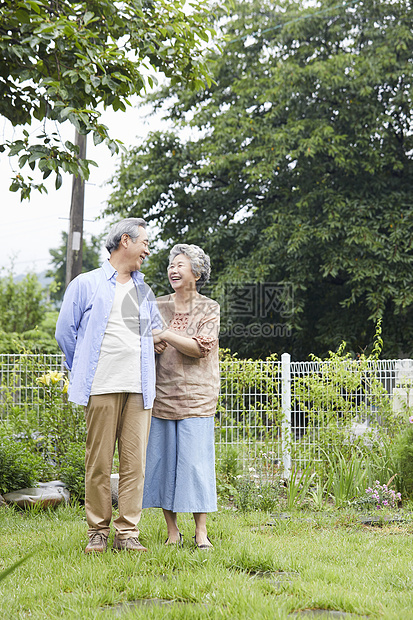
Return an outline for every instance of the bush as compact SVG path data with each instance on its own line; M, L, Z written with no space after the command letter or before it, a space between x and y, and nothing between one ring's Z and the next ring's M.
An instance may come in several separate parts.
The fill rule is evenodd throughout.
M243 478L239 480L235 497L235 504L242 512L255 511L261 511L268 512L275 509L279 502L280 498L280 487L275 483L261 481L258 483L253 480L247 478Z
M85 495L85 443L71 443L68 447L60 466L60 478L65 484L70 493L72 498L84 503Z
M365 495L354 502L353 505L358 508L379 510L386 509L393 509L398 508L401 501L401 494L392 489L386 484L381 485L377 479L373 485L365 490Z
M401 479L401 486L403 490L409 497L413 497L413 424L409 424L399 435L395 442L394 450L399 472Z
M239 462L239 456L238 452L234 447L228 446L222 447L217 445L216 452L216 473L217 493L219 497L226 500L230 499L234 496L237 483L237 477L241 474L242 468Z
M376 328L375 343L371 355L360 354L355 360L351 353L345 353L346 343L343 341L337 352L330 352L327 360L310 355L315 367L313 371L294 380L294 394L300 408L305 414L305 432L300 441L294 444L293 460L304 455L307 462L314 462L323 483L330 477L332 454L335 461L339 455L340 466L352 462L355 467L362 462L368 463L373 457L375 461L374 466L380 470L381 482L386 482L395 473L390 470L393 464L383 448L400 431L400 416L393 412L391 399L381 380L377 365L377 361L382 349L381 324L379 319ZM368 420L369 425L359 437L354 431L354 425Z
M75 443L83 444L86 436L86 426L83 408L75 405L68 401L67 393L68 381L63 372L52 370L37 361L30 356L23 356L16 364L16 380L10 387L5 388L3 392L5 400L8 425L16 435L26 441L26 447L41 455L43 462L42 477L50 479L60 478L60 466L67 453L68 447ZM34 384L27 403L19 402L22 392L20 385L23 380L26 385Z
M37 483L39 479L39 475L42 468L42 459L37 455L31 454L24 444L18 443L15 440L0 436L0 493L3 494L23 488L31 487Z

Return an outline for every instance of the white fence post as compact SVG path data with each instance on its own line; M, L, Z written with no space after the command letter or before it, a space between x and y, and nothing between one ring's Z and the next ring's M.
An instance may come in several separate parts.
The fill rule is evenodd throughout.
M291 359L290 354L286 353L281 355L282 369L282 420L281 431L282 451L284 472L284 476L287 480L290 478L291 468L291 373L290 369Z

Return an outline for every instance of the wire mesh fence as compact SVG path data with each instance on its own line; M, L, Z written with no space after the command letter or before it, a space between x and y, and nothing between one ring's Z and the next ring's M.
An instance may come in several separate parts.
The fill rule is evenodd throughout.
M279 467L282 461L282 403L281 364L276 361L230 360L221 362L221 388L216 417L216 443L218 459L222 457L229 449L236 450L243 467L254 467L259 461L260 469L268 473Z
M12 410L16 408L25 409L29 408L35 409L40 416L42 403L39 395L43 389L38 380L44 374L55 371L66 374L63 355L42 354L0 354L0 421L8 418Z
M229 360L221 361L221 389L216 418L216 443L218 459L228 450L237 450L237 457L244 468L253 467L258 461L262 474L270 476L275 470L287 472L293 465L304 467L308 460L319 458L322 445L321 436L327 427L341 428L347 437L358 436L375 424L388 424L389 413L407 416L413 403L413 360L366 360L362 363L354 360L311 362L291 362L289 354L283 354L281 361ZM0 355L0 420L6 420L14 408L37 408L37 415L42 416L38 379L46 373L56 371L66 374L62 355Z

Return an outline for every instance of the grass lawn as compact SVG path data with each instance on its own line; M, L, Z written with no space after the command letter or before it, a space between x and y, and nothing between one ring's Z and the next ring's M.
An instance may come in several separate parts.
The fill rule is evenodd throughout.
M291 520L273 520L266 512L243 513L224 508L209 517L209 535L215 546L212 552L194 550L191 537L195 533L191 515L182 515L179 522L184 536L184 549L165 548L165 528L160 510L146 510L141 521L141 541L149 548L148 553L136 554L109 551L102 555L85 555L86 525L83 508L62 507L50 512L22 512L0 507L0 569L8 568L31 550L34 554L0 583L0 617L10 619L81 618L212 618L273 619L317 617L308 613L297 614L299 610L331 609L343 614L316 615L322 618L349 617L401 619L413 619L413 523L369 527L360 524L354 513L336 510L326 513L296 512Z

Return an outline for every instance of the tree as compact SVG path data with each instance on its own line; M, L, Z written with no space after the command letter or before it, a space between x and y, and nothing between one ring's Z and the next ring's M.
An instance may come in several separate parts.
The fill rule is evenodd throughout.
M12 264L8 270L0 278L0 353L16 354L29 351L35 353L58 353L58 348L54 336L54 329L57 318L57 312L53 317L53 313L48 310L48 306L45 300L45 292L35 273L29 273L22 278L16 278Z
M232 16L219 24L227 38L222 55L215 57L214 84L195 94L175 85L165 87L152 97L155 107L169 105L169 116L175 124L174 131L152 134L145 143L126 154L113 181L114 189L106 212L124 216L141 215L157 224L163 247L182 240L201 244L211 255L215 285L213 291L226 310L224 325L239 324L238 336L229 329L221 342L244 354L262 356L287 350L300 360L312 352L322 356L345 340L356 354L372 344L377 318L383 318L384 356L413 355L413 256L411 250L413 227L412 193L413 179L413 95L411 69L413 58L413 6L406 0L384 1L364 0L348 2L340 6L329 0L322 0L314 7L303 1L274 3L267 0L235 2ZM164 251L149 264L151 273L158 274ZM270 331L282 323L292 329L291 336ZM251 337L247 330L255 322L262 328L259 337ZM250 317L238 309L254 305L253 295L258 299ZM274 305L269 304L265 283L271 283Z
M47 271L46 276L52 278L52 283L50 295L51 300L60 303L63 298L65 290L67 252L66 254L68 236L67 232L62 232L62 244L56 249L50 249L49 252L52 258L51 260L52 268ZM101 247L101 236L91 236L90 244L83 238L83 257L82 272L86 272L99 267L101 263L100 253Z
M58 312L51 310L46 298L48 293L43 287L36 274L29 272L24 277L15 275L13 261L9 268L0 270L0 354L17 354L31 352L31 353L58 354L60 351L54 336Z
M130 95L142 93L155 82L152 74L158 69L173 81L195 89L209 81L209 70L204 55L212 29L209 24L212 6L208 0L193 0L189 12L184 12L185 0L92 0L88 1L64 0L4 0L0 5L0 114L17 126L29 125L33 118L45 123L35 139L24 128L22 137L0 144L0 151L8 150L8 156L18 155L20 169L27 165L33 170L37 167L46 179L53 171L56 175L56 189L62 184L61 171L88 179L90 160L78 158L78 149L70 140L62 144L57 125L68 120L80 134L92 133L95 145L105 141L112 152L118 152L120 143L109 136L108 128L100 122L99 107L125 110ZM36 184L31 176L25 178L18 172L10 186L11 191L20 191L22 199L29 198L32 186L45 191L44 183Z
M0 277L0 329L6 332L23 332L35 328L42 319L44 312L44 303L42 287L35 273L28 273L23 279L16 281L12 266L6 275Z

